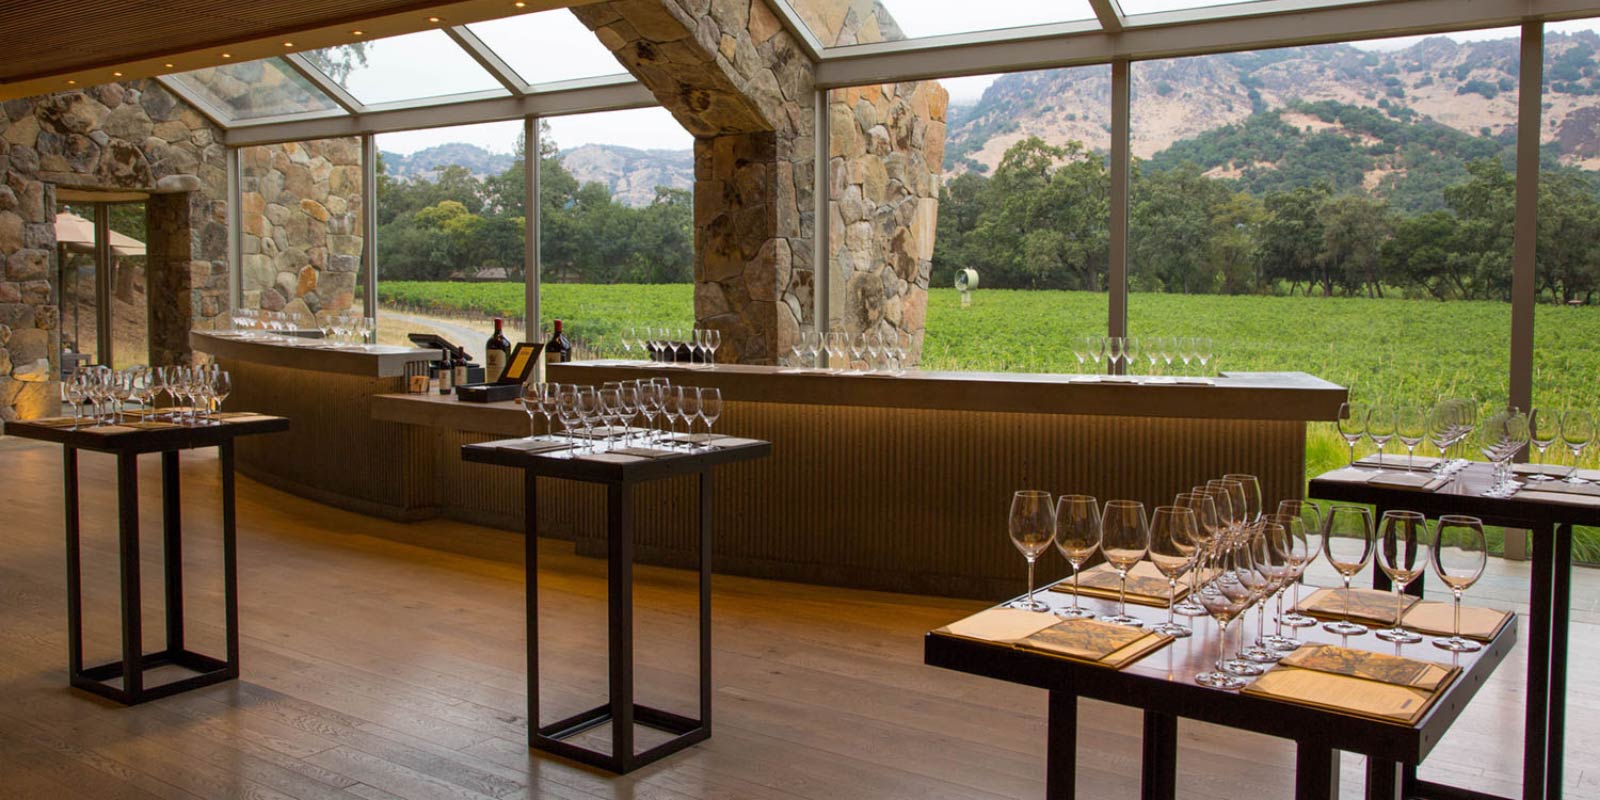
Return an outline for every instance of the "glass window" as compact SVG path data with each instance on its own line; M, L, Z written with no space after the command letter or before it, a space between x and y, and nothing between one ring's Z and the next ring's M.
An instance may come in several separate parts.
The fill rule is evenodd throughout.
M976 3L969 0L886 0L873 6L875 12L861 17L851 4L825 0L787 0L799 18L825 47L888 41L1094 19L1095 15L1087 0L1004 0L988 3Z
M1600 120L1600 20L1589 19L1548 24L1545 29L1542 140L1537 267L1538 302L1535 314L1533 404L1547 422L1554 424L1558 415L1570 410L1600 414L1600 392L1595 377L1600 374L1600 353L1593 345L1600 337L1600 141L1595 120ZM1574 541L1575 557L1582 562L1600 562L1600 531L1580 530ZM1547 450L1545 460L1553 464L1573 464L1558 442ZM1584 452L1581 464L1590 469L1600 464L1599 447Z
M428 30L415 33L307 52L307 58L363 104L377 104L493 90L504 91L503 87L441 30Z
M1130 331L1148 355L1154 344L1171 351L1170 337L1209 337L1214 357L1209 371L1304 371L1349 387L1353 401L1428 408L1441 397L1473 397L1485 410L1507 403L1518 29L1404 40L1289 48L1133 64L1132 152L1137 159L1130 231ZM1308 431L1308 475L1343 465L1348 454L1331 425L1318 425Z
M410 332L435 333L464 348L480 362L496 316L505 319L506 338L521 342L525 309L523 122L511 121L377 135L376 142L380 160L377 192L378 292L379 340L386 344L402 344Z
M325 111L339 108L332 100L280 59L264 59L255 61L205 68L172 76L175 80L236 120L243 120L297 113Z
M559 318L574 347L574 358L639 356L638 349L622 350L620 337L627 327L658 326L691 329L695 322L693 192L694 140L664 109L650 108L549 118L541 142L540 174L542 327L546 330Z
M616 59L566 8L522 15L467 25L468 29L477 36L518 73L525 83L538 84L625 73Z
M1069 341L1105 333L1108 313L1107 271L1109 260L1109 66L1100 66L941 80L950 100L946 113L929 121L930 137L942 133L942 142L926 141L924 152L940 147L937 204L921 365L925 369L1070 373L1095 370L1093 363L1078 364ZM850 137L871 141L879 97L872 87L832 92L835 212L830 212L833 309L847 308L842 277L860 265L853 251L851 220L862 216L850 208L858 192L872 194L866 180L857 190L854 175L869 176L872 159ZM975 272L979 286L965 295L956 288L958 273ZM1079 97L1082 102L1060 102L1061 97Z

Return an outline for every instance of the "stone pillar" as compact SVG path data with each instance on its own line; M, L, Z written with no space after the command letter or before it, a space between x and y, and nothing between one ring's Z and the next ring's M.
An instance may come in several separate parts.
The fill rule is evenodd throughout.
M195 308L191 298L193 288L192 245L189 198L187 194L151 194L146 202L147 239L146 248L147 323L150 364L159 365L185 363L190 353L187 334L192 326Z

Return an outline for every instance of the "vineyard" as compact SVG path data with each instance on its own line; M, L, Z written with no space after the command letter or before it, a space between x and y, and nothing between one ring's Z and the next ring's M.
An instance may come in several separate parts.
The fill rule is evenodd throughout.
M1485 408L1506 401L1510 307L1500 302L1135 293L1130 296L1130 333L1135 337L1208 336L1214 341L1215 365L1225 371L1304 371L1351 388L1353 400L1427 404L1442 396L1475 397ZM922 366L927 369L1065 373L1080 371L1071 347L1073 338L1104 334L1108 295L1067 291L979 290L970 307L962 308L955 289L933 289L930 300ZM617 335L630 325L692 326L692 288L687 285L592 285L548 284L543 287L544 318L559 319L592 350L607 355L618 352ZM1535 339L1535 404L1600 408L1600 308L1539 307ZM386 282L379 289L382 306L457 317L522 317L522 284ZM1318 423L1308 431L1307 472L1312 475L1342 465L1348 455L1332 424ZM1583 561L1600 561L1600 535L1584 535L1577 544ZM1149 361L1142 361L1134 374L1148 374ZM1597 462L1592 450L1585 461Z

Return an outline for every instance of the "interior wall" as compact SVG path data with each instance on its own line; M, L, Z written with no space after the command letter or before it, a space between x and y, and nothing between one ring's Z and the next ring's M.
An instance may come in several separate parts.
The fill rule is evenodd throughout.
M361 218L363 181L360 138L350 137L247 147L240 151L241 210L241 307L313 314L323 310L342 311L352 308L363 243Z

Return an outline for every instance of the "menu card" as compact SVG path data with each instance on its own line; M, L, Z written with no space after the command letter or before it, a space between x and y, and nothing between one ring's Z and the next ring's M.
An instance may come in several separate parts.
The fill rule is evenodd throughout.
M1127 583L1127 601L1134 604L1166 608L1172 595L1169 582L1151 562L1141 560L1129 572ZM1079 575L1080 595L1114 600L1118 599L1121 582L1117 571L1110 564L1101 564L1091 569L1085 570ZM1073 581L1069 578L1050 587L1054 592L1073 593ZM1187 595L1189 588L1187 580L1179 580L1176 597L1180 600Z
M534 454L569 449L567 442L544 439L516 438L518 439L497 440L485 443L481 446L505 450L512 450Z
M1371 485L1422 491L1433 491L1449 482L1450 478L1436 476L1430 473L1422 472L1404 472L1384 471L1373 475L1366 480L1367 484Z
M1405 628L1422 634L1448 636L1454 634L1454 611L1451 602L1418 602L1403 617L1402 624ZM1486 642L1493 639L1510 620L1513 615L1509 612L1474 606L1463 606L1461 610L1461 636Z
M1356 465L1362 467L1407 470L1430 470L1439 463L1439 459L1434 457L1416 456L1408 463L1407 455L1391 453L1380 457L1376 454L1367 456L1356 461Z
M990 642L1077 661L1119 669L1173 641L1170 637L1154 632L1087 619L1062 620L1051 614L1010 608L992 608L958 621L936 631L942 634Z
M1396 614L1396 601L1394 592L1366 589L1350 589L1349 595L1348 617L1355 620L1390 625L1394 625ZM1301 613L1327 620L1340 620L1346 618L1345 601L1346 590L1342 588L1323 588L1302 599L1297 609ZM1409 595L1403 595L1402 608L1407 609L1418 602L1419 598Z
M1451 667L1378 653L1326 645L1305 647L1285 658L1241 692L1398 724L1412 725L1421 717L1460 671L1458 667Z

